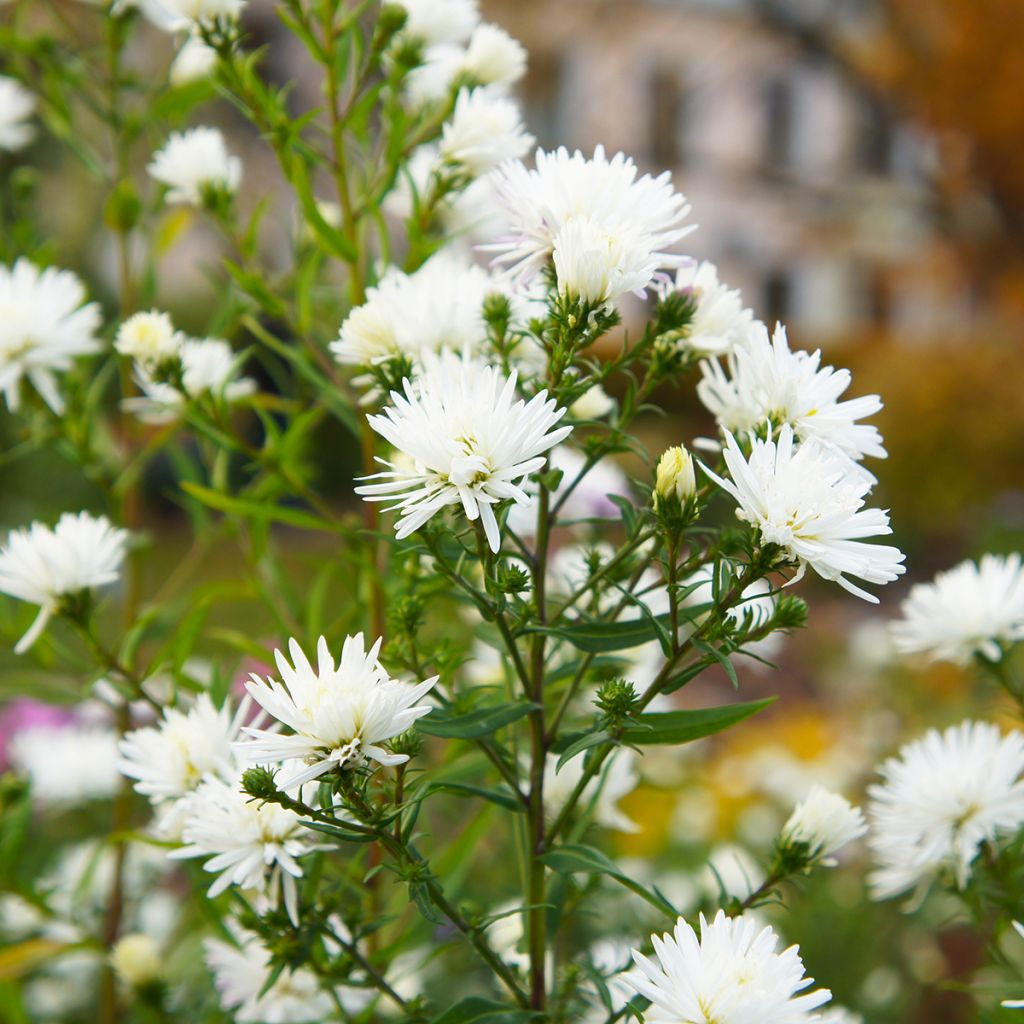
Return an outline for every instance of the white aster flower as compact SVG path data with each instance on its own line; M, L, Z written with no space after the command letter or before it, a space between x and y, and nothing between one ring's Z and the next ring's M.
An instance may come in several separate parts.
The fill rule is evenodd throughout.
M565 273L573 273L576 284L597 292L604 276L611 286L640 291L650 285L656 269L681 265L686 258L668 251L693 228L682 225L690 210L683 196L674 191L668 172L656 178L645 175L639 178L635 162L620 153L609 159L600 145L590 159L562 148L549 154L538 150L534 171L518 161L510 161L494 172L497 195L511 222L509 236L489 247L519 277L529 277L557 255ZM582 226L565 231L574 221L584 221ZM601 270L601 259L608 265Z
M22 149L31 141L35 134L34 128L28 121L35 108L35 96L17 80L6 76L0 76L0 150L15 151Z
M330 1018L337 1010L329 991L323 988L315 973L304 967L283 971L268 988L272 970L270 954L255 935L235 925L232 929L238 944L233 945L218 939L204 940L205 961L213 976L222 1008L232 1012L232 1018L240 1024L305 1024Z
M907 891L945 869L952 870L961 889L967 884L972 864L982 844L1004 834L1014 834L1024 822L1024 735L1014 730L1003 736L994 724L966 721L940 732L932 729L922 738L904 746L898 756L885 762L879 770L884 781L869 788L870 845L878 865L870 880L875 898L881 899Z
M161 150L155 153L147 169L152 178L168 187L167 202L203 206L204 194L211 190L232 194L236 192L242 177L242 164L239 158L229 154L223 135L217 128L201 126L178 133L172 133Z
M460 168L473 177L481 177L505 161L523 156L535 140L523 127L519 107L513 100L495 93L486 87L460 90L451 119L443 126L440 153L443 160Z
M116 0L112 8L113 14L129 7L136 7L150 22L163 31L174 32L193 29L200 25L213 24L219 19L237 20L244 8L247 0Z
M115 349L123 355L135 360L145 372L151 372L161 365L177 358L185 339L181 332L176 330L168 313L153 310L135 314L122 323L115 340Z
M247 697L234 712L227 701L221 708L215 707L209 695L202 692L187 711L170 707L166 708L160 723L129 732L120 743L119 771L135 781L135 791L148 797L160 814L157 829L162 838L179 838L187 806L183 799L209 777L217 777L226 782L235 782L238 772L232 748L251 709L251 702Z
M635 754L630 749L622 749L607 757L600 773L588 782L581 795L579 806L585 807L594 800L594 820L603 827L625 833L637 833L642 829L618 807L618 802L634 790L640 780L635 768ZM545 767L544 788L545 812L552 819L560 813L582 777L585 751L568 761L557 771L558 754L548 754Z
M20 404L20 382L25 377L57 415L63 414L64 404L55 382L55 373L70 370L73 358L99 351L100 342L96 334L100 326L100 309L97 303L84 303L86 295L82 282L71 272L54 268L40 269L26 259L20 259L11 267L0 265L0 389L10 411L17 411Z
M171 65L169 72L170 84L180 87L208 77L214 72L218 58L217 51L197 36L190 36L180 48Z
M493 506L508 498L521 505L531 501L522 483L545 465L547 451L567 437L572 427L554 428L564 413L543 390L528 402L516 398L516 372L506 378L498 368L481 366L446 353L415 384L405 381L405 395L391 392L392 403L381 415L368 417L372 428L414 464L378 459L388 469L367 479L381 481L357 487L355 491L369 501L395 501L389 508L402 510L395 533L399 540L409 535L446 507L460 505L471 522L480 519L492 551L500 550L499 529Z
M276 906L279 890L291 921L298 924L298 896L296 879L303 875L297 859L314 848L309 831L303 827L297 814L279 805L253 799L241 788L241 774L239 770L232 782L210 776L186 797L183 813L182 835L185 846L170 853L172 859L205 858L204 870L218 875L207 891L209 898L215 897L233 885L254 891Z
M796 945L777 953L779 938L770 927L761 928L749 915L729 919L721 910L710 924L700 915L700 937L681 917L672 934L651 937L658 964L634 950L636 969L625 976L626 982L653 1004L643 1015L652 1024L687 1022L691 1024L800 1024L820 1021L816 1010L831 999L831 993L823 988L799 996L814 980L807 977Z
M369 758L384 766L407 762L408 755L391 753L381 744L408 730L415 721L432 710L430 705L417 703L438 681L437 675L414 686L391 678L378 659L381 638L367 652L362 633L345 639L337 666L323 636L317 645L317 668L313 668L295 639L289 642L292 665L278 649L274 655L282 682L252 676L246 689L271 717L293 730L290 734L246 726L244 730L253 740L240 744L238 749L254 763L301 758L306 764L283 778L277 785L285 789L310 781L333 769L358 766Z
M461 65L461 71L469 75L479 84L501 88L508 88L520 80L526 71L528 57L526 49L515 39L499 26L489 23L485 23L477 26L469 40Z
M95 517L86 512L63 514L54 529L35 521L30 527L12 531L0 552L0 591L40 607L40 612L30 629L15 647L15 653L25 653L38 638L49 620L65 601L91 589L117 582L128 536L124 530L114 528L105 516Z
M915 585L902 605L902 619L892 624L891 633L896 650L906 654L925 653L932 659L964 664L977 654L991 661L1001 660L1005 650L1024 637L1024 572L1019 555L1002 556L987 554L977 563L968 561L938 574L931 583Z
M800 844L806 846L808 859L828 864L833 854L867 832L867 826L860 810L852 805L842 796L815 784L802 802L797 805L781 831L780 842L785 848Z
M708 260L678 269L674 284L662 286L659 291L662 298L674 291L685 293L693 300L694 310L691 321L682 331L676 343L679 347L704 356L725 355L747 343L755 324L752 310L744 307L740 290L730 288L719 280L717 267Z
M110 727L102 724L69 723L60 725L39 725L18 731L9 741L8 755L12 768L29 780L33 798L46 807L73 807L90 800L110 800L117 787L117 735Z
M735 347L728 357L728 374L717 360L706 360L701 366L703 378L697 388L699 397L725 431L744 432L769 424L775 427L790 425L799 441L816 440L833 447L857 462L866 456L887 457L878 428L857 421L877 413L883 406L877 394L844 401L839 400L852 381L848 370L821 366L821 352L790 351L784 326L777 325L771 340L764 325L757 322L750 333L746 344Z
M236 377L238 359L230 345L222 339L186 339L180 343L181 379L183 391L169 383L154 380L143 368L135 377L143 395L124 400L125 408L135 413L145 422L156 423L170 422L178 415L186 399L196 399L208 394L231 404L255 392L257 383L250 377Z
M880 509L864 509L864 497L871 485L863 475L849 473L849 462L815 441L796 446L792 426L785 424L775 440L752 437L750 459L745 457L734 436L727 431L724 456L731 480L722 479L704 466L705 472L738 501L737 517L755 527L762 543L778 545L786 558L799 566L794 582L801 578L808 565L822 578L838 582L844 589L874 604L878 599L846 579L846 573L877 585L891 582L905 571L903 554L895 547L865 543L864 538L891 534L888 515Z
M465 42L479 23L479 13L477 0L397 0L398 5L405 9L407 18L402 32L408 37L419 40L428 45Z
M414 272L409 275L394 267L387 269L377 286L368 289L365 303L352 310L342 325L339 338L330 346L335 358L344 365L368 366L404 354L420 365L425 353L435 353L444 348L473 351L479 349L486 335L482 309L486 295L498 289L488 272L450 250L441 250Z
M115 974L126 986L142 986L154 981L160 977L163 972L163 962L159 945L153 937L144 933L130 933L119 939L111 951L110 958Z
M611 398L600 384L596 384L570 406L570 415L576 420L598 420L603 418L615 409L615 401Z

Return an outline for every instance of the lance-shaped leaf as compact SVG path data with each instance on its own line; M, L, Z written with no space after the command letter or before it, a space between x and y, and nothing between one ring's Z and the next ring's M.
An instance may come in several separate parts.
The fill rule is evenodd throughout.
M417 722L417 729L425 734L444 738L475 739L489 735L501 728L519 720L538 708L537 704L519 701L479 708L463 713L453 709L435 709Z

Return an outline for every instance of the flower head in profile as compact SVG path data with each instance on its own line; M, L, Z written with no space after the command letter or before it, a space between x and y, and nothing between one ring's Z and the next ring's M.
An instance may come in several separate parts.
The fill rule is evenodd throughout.
M752 311L744 306L740 290L730 288L719 280L717 267L708 260L679 268L673 284L660 287L658 292L663 298L676 291L689 297L693 305L692 319L679 333L675 343L681 348L705 356L725 355L747 343L755 324Z
M871 484L862 474L850 473L850 464L833 450L813 441L796 446L793 428L787 423L774 439L750 438L750 457L745 456L734 436L727 432L724 456L730 479L723 479L705 467L705 472L738 501L737 517L755 527L762 543L778 545L785 559L797 565L799 580L808 566L823 578L838 582L844 589L874 604L879 600L847 579L847 574L875 584L890 583L905 571L903 554L895 547L865 543L865 538L891 534L888 515L880 509L864 509L864 497Z
M386 271L377 285L368 289L366 302L352 310L342 325L339 337L330 347L338 362L346 365L369 366L403 354L420 365L425 353L436 353L446 347L461 351L479 349L486 333L482 309L487 294L498 289L487 271L448 250L441 250L410 275L393 266Z
M448 506L461 506L469 520L480 520L492 551L500 550L499 529L494 507L507 498L524 505L532 500L522 486L528 476L544 467L547 451L570 434L572 427L554 427L564 413L543 390L528 402L516 397L516 372L507 377L500 371L444 353L415 384L405 381L405 394L391 393L392 403L381 415L369 417L370 425L409 461L378 460L388 469L366 479L377 481L355 488L368 501L394 501L390 508L401 510L395 534L402 540Z
M964 664L977 654L991 661L1000 661L1006 649L1024 638L1024 572L1019 555L1002 556L985 554L978 563L968 561L938 574L932 582L915 585L902 605L902 618L890 627L896 649L907 654L924 653L932 659Z
M828 864L833 855L849 843L865 834L868 829L861 812L840 795L815 784L804 800L798 804L783 827L779 842L784 851L798 849L808 863L821 862Z
M179 87L207 78L213 73L218 57L216 50L207 44L199 36L189 36L180 48L170 67L169 78L172 85Z
M470 38L461 62L461 72L469 76L478 84L506 90L520 80L526 71L528 57L526 49L501 27L490 23L484 23L477 26Z
M115 348L119 353L136 361L144 371L151 372L178 357L185 338L174 326L169 314L155 310L137 313L126 319L119 329L115 341Z
M796 945L778 953L779 939L771 927L761 927L751 916L728 918L721 910L710 924L700 915L700 935L681 917L672 934L651 936L657 963L634 950L635 969L623 978L633 989L653 1003L643 1016L652 1024L799 1024L817 1022L821 1018L815 1011L831 999L830 991L822 989L800 994L814 982L807 977Z
M35 108L35 96L17 80L6 76L0 76L0 151L16 151L25 147L34 138L34 129L29 120Z
M591 160L578 151L571 155L563 148L551 153L538 151L534 171L518 161L509 161L493 173L498 199L510 219L509 237L489 247L516 276L527 277L553 262L561 291L583 295L605 295L604 301L624 291L644 291L660 268L678 266L686 259L670 249L693 228L683 224L690 211L683 196L674 191L668 172L656 178L640 175L633 161L620 153L608 160L602 147L597 148Z
M851 385L850 371L821 365L821 352L791 351L784 327L777 325L771 340L763 324L757 323L750 331L746 344L735 347L727 358L728 371L717 360L707 360L700 365L703 377L697 388L699 397L724 430L734 432L755 430L769 424L775 427L790 425L798 441L818 440L857 462L867 456L886 458L881 435L875 426L858 422L883 408L877 394L843 401L839 399Z
M239 158L229 153L222 133L217 128L202 126L178 133L172 133L161 150L155 153L147 168L150 175L168 188L167 202L201 206L212 193L231 195L236 192L241 180L242 164Z
M273 719L292 730L288 733L248 726L243 729L252 739L239 745L239 752L256 764L294 759L306 764L281 777L277 785L284 790L302 784L335 769L359 766L368 759L387 766L406 762L409 755L390 753L382 744L408 730L415 721L432 710L429 704L416 703L437 683L437 675L414 686L391 678L379 661L380 639L367 651L362 634L346 637L337 665L330 652L326 638L321 637L317 646L317 667L313 667L294 638L290 642L291 665L281 651L274 652L281 682L252 677L246 686L251 696Z
M20 405L20 387L22 379L27 379L52 410L59 415L64 411L64 403L56 384L56 373L70 370L74 358L99 351L100 307L95 303L85 303L85 288L77 276L68 271L51 268L41 270L26 259L20 259L11 267L0 265L0 388L9 409L16 412Z
M485 87L460 90L451 119L443 126L440 154L444 161L472 177L481 177L506 160L522 157L533 143L534 139L523 127L519 107L514 101Z
M972 864L983 843L1003 834L1014 834L1024 822L1024 734L1013 730L1003 736L994 724L965 721L942 732L934 729L908 745L878 769L883 781L869 788L870 845L878 866L870 880L876 899L900 894L926 882L944 869L952 871L960 888L967 884Z
M247 698L234 710L229 702L217 708L207 693L201 693L187 710L171 707L165 708L162 718L156 725L143 727L128 733L121 742L118 768L122 774L135 781L134 790L148 798L160 814L157 827L159 833L166 838L179 838L185 807L184 799L206 779L213 776L229 783L237 779L238 771L233 746L251 709L251 701Z
M15 653L25 653L38 638L49 620L66 601L75 599L85 592L117 581L128 537L126 531L115 528L105 516L95 517L86 512L76 514L64 513L53 529L37 521L29 527L12 531L0 552L0 591L40 607L36 621L15 647Z
M207 891L212 899L233 885L254 891L275 907L280 895L292 922L298 924L298 895L296 879L303 876L297 859L312 850L313 845L297 814L277 804L259 802L243 791L239 771L231 783L211 775L185 798L181 832L184 846L171 852L170 856L177 859L206 858L204 869L218 875Z

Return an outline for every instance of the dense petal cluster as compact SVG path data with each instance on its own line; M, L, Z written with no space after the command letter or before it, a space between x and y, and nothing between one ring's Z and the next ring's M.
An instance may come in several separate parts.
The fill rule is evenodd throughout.
M774 427L790 425L798 441L817 440L858 461L867 456L883 458L887 455L878 429L858 421L879 411L883 406L877 394L840 402L840 397L852 383L849 370L821 366L821 352L791 351L783 326L777 325L771 340L765 327L759 323L750 330L746 343L733 348L727 359L727 369L716 359L701 363L702 379L697 388L699 397L725 431L746 432L768 424Z
M375 481L355 488L368 501L394 501L390 508L401 510L395 534L401 540L448 506L461 506L471 522L480 518L492 551L500 550L499 528L493 507L507 498L525 506L531 499L522 486L527 477L544 467L547 451L570 434L571 426L555 428L564 413L543 390L528 402L516 397L516 372L506 378L498 368L486 367L445 353L414 385L406 380L404 394L392 392L392 404L380 415L369 417L369 423L406 459L380 460L388 469L367 479Z
M489 273L450 251L442 250L409 275L395 267L389 268L376 286L368 289L366 301L351 312L342 325L339 337L330 347L335 358L344 365L367 366L385 361L397 355L404 355L421 365L425 353L435 353L446 347L459 351L472 351L478 348L485 334L482 307L487 294L497 289Z
M206 779L213 777L229 783L237 781L239 773L233 747L251 710L251 701L245 700L233 711L230 702L216 708L208 694L202 692L187 710L168 706L157 724L129 732L121 742L118 766L121 773L135 781L135 791L149 798L158 814L157 831L164 838L179 838L186 807L185 799Z
M745 456L734 436L727 432L724 456L730 479L724 479L704 467L709 476L738 501L737 516L755 527L763 543L779 546L785 558L799 566L798 580L808 566L823 578L837 582L852 594L877 604L877 598L849 581L847 574L877 585L892 582L905 571L903 554L896 547L865 543L865 538L891 534L888 516L883 510L863 508L870 484L866 477L849 471L849 463L832 449L814 441L796 446L793 428L787 423L778 433L777 439L750 438L750 457Z
M1007 648L1024 638L1024 569L1019 555L1002 556L985 554L978 563L968 561L938 574L932 582L915 585L902 605L902 618L891 626L894 645L903 653L923 653L934 659L964 664L977 654L993 662L1000 659Z
M888 760L878 769L884 781L869 788L870 844L878 867L870 879L876 899L894 896L929 880L942 870L952 870L960 887L966 886L973 862L983 843L1003 834L1014 834L1024 823L1024 734L1014 731L1002 735L994 724L966 721L940 732L934 729L901 749L898 756Z
M229 153L222 133L217 128L202 126L170 135L162 149L155 153L147 169L150 175L168 188L167 202L201 206L210 191L232 194L237 191L242 175L242 164L239 158Z
M849 843L867 833L867 826L861 811L840 795L815 785L804 800L798 804L783 827L780 838L783 847L805 846L808 861L825 861Z
M653 1004L643 1015L652 1024L779 1024L800 1024L820 1021L816 1010L831 999L830 991L821 989L799 995L814 982L805 976L804 967L796 945L777 953L779 941L771 927L761 927L750 917L727 918L721 910L710 924L700 915L700 935L681 917L672 934L651 937L658 963L634 950L635 970L624 976L627 983Z
M679 348L705 356L717 356L726 355L748 343L756 324L751 309L744 307L740 290L730 288L719 280L717 267L708 260L679 268L673 285L663 285L658 291L663 298L676 291L688 296L694 306L690 322L672 339Z
M243 729L252 738L238 747L254 764L295 759L306 763L278 780L279 787L286 789L305 783L334 769L358 766L369 759L383 765L403 764L409 756L389 752L382 744L409 729L417 719L430 712L431 705L416 703L437 683L437 675L414 686L391 678L379 661L380 639L367 651L362 634L346 637L337 666L324 637L318 641L315 670L294 638L290 642L291 665L281 651L274 652L281 681L264 680L254 675L247 684L248 691L273 719L292 730L288 733L248 726Z
M651 284L657 269L681 265L686 259L669 250L693 228L683 224L690 211L683 196L674 191L668 172L656 178L640 175L633 161L620 153L609 159L600 145L590 160L578 151L571 155L563 147L552 153L538 151L534 170L515 160L494 171L498 202L504 207L511 226L508 237L490 247L517 277L527 277L553 262L561 291L598 301L610 300L624 291L643 291Z
M16 151L25 147L34 137L34 129L29 120L35 108L35 97L18 80L5 76L0 76L0 151Z
M119 328L115 341L115 348L121 354L136 361L145 372L151 372L161 365L177 358L185 339L181 332L177 331L167 313L152 310L137 313L127 319Z
M40 269L26 259L20 259L11 267L0 265L0 390L9 409L16 411L20 404L20 385L23 378L28 380L52 410L59 415L65 408L56 384L55 373L69 370L74 358L99 350L100 307L95 303L85 303L86 293L82 282L71 272L54 268Z
M114 528L106 517L94 517L85 511L77 514L64 513L53 529L37 521L29 527L12 531L0 552L0 592L39 606L40 612L30 629L15 647L16 654L28 650L64 601L91 589L116 582L124 556L128 535L124 530Z
M518 105L508 98L481 87L470 90L464 89L459 92L451 119L444 125L440 147L441 158L474 178L484 175L506 160L519 158L524 155L535 140L523 127Z

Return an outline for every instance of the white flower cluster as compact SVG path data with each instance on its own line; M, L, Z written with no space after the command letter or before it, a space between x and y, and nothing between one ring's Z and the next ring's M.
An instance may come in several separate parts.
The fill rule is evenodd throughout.
M985 554L978 563L968 561L938 574L932 582L915 585L902 605L902 619L891 626L892 639L897 650L906 654L924 653L932 659L965 664L977 654L992 662L999 661L1008 648L1024 638L1024 569L1019 555L1001 556Z
M1016 833L1024 823L1024 734L1013 730L1003 736L994 724L966 721L940 732L932 729L922 738L903 747L898 756L885 762L879 770L883 781L869 788L870 844L878 867L870 879L876 899L894 896L927 883L943 870L952 872L960 888L966 886L973 862L985 842Z
M77 514L64 513L53 529L37 521L29 527L12 531L0 552L0 591L39 607L39 612L31 627L14 648L15 653L24 653L35 643L52 617L66 602L94 589L117 582L128 537L126 531L114 528L106 517L94 517L85 511Z
M238 157L230 154L222 133L214 127L200 126L170 135L162 149L155 153L147 168L150 176L167 188L167 202L201 207L209 196L214 193L233 195L241 184L242 164Z
M6 76L0 76L0 151L17 151L27 146L34 136L34 128L28 121L35 109L35 96L17 80Z

